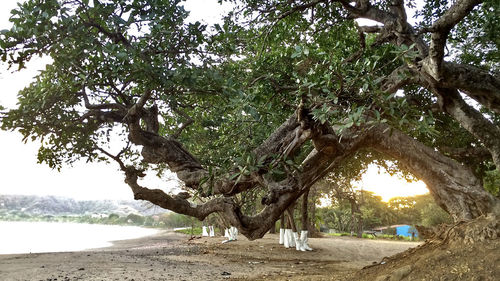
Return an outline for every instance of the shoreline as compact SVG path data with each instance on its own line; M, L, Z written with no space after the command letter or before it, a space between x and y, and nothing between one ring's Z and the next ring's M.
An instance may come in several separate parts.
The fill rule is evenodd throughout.
M350 238L310 238L310 245L314 248L314 252L301 252L294 249L286 249L278 243L278 236L270 233L260 240L250 241L240 235L235 243L220 244L226 238L222 237L210 238L206 237L189 240L190 236L170 231L165 231L150 236L127 240L113 241L113 246L76 252L67 252L0 255L0 274L2 280L10 281L33 280L88 280L92 281L109 280L132 280L136 281L165 280L261 280L265 279L282 280L324 280L325 276L335 276L340 281L356 270L390 255L403 251L411 247L416 247L419 243L404 242L382 243L375 241Z
M165 230L133 226L108 225L94 224L72 223L48 222L23 222L25 221L12 222L0 221L0 228L5 230L0 235L0 255L15 254L70 252L82 251L110 247L117 241L141 238L160 233Z

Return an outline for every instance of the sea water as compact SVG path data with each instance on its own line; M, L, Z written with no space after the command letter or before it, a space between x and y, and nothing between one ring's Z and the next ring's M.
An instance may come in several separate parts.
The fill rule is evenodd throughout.
M95 248L107 247L112 245L111 241L132 239L152 235L158 232L158 230L129 226L98 225L94 224L62 223L40 222L10 222L0 221L0 254L40 253L43 252L57 252L78 251Z

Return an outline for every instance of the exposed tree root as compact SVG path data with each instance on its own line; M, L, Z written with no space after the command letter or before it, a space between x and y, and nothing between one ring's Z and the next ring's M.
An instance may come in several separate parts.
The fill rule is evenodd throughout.
M500 224L499 219L496 215L490 214L470 221L462 222L436 229L433 236L420 246L390 257L386 257L378 264L366 267L353 275L350 280L369 280L384 281L415 280L495 280L500 274L500 269L498 265L500 260L499 240L500 234Z

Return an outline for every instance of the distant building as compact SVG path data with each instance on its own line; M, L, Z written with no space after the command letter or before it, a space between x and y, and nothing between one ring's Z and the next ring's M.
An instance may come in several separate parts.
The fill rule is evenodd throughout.
M389 229L395 229L396 233L394 234L401 236L412 237L412 234L414 234L414 237L418 237L418 232L415 228L415 227L408 225L392 225L390 226L375 228L372 230L382 233L388 230Z
M93 213L95 214L91 214L91 218L95 218L99 219L104 218L109 216L105 214L101 214Z

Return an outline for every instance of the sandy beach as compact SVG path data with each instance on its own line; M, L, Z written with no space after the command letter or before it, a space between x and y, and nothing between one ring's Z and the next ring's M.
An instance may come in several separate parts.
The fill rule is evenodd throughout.
M318 280L343 280L355 270L379 261L384 257L392 255L412 247L416 247L420 243L359 239L347 237L325 238L312 238L309 243L315 251L309 252L301 252L278 245L278 235L268 234L262 239L250 241L240 235L238 241L225 244L221 244L223 237L189 239L189 236L172 232L162 232L156 235L130 240L116 241L112 247L89 250L78 252L0 255L0 280L6 281L23 280L49 281L82 280L126 280L130 281L149 280Z

